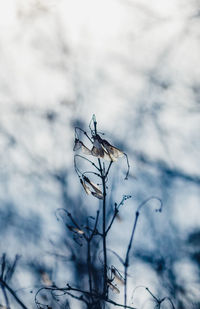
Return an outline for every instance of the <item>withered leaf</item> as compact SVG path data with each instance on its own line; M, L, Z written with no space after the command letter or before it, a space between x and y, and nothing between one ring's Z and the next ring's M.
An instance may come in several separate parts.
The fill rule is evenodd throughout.
M120 293L120 291L115 285L108 281L108 285L111 289L112 291L118 294Z
M103 199L103 194L102 193L92 192L91 192L93 196L99 199Z
M124 153L119 149L110 144L107 140L103 139L97 134L93 137L94 142L93 143L93 147L91 151L91 154L94 156L105 159L106 160L113 161L117 161L118 158L124 156Z
M75 151L79 150L82 146L82 142L80 141L78 141L80 140L76 138L75 141L73 151Z
M85 191L88 195L91 194L91 190L90 189L81 178L80 181Z
M96 184L95 184L91 181L90 180L88 177L84 176L84 182L85 180L88 184L89 182L89 184L95 192L92 192L91 190L92 195L99 199L103 199L103 195L101 191L97 186Z
M106 150L110 156L113 161L116 161L118 157L120 157L124 156L124 153L120 150L117 148L113 146L108 142L104 139L103 138L102 143L103 145Z
M91 155L91 151L85 146L83 142L76 138L75 141L75 142L74 146L73 151L77 151L77 150L81 149L82 152L87 155Z
M89 183L92 188L98 193L101 193L102 194L101 190L98 188L96 184L95 184L91 181L90 180L88 177L84 176L84 180Z
M124 285L124 279L117 269L113 266L112 265L111 271L114 276L114 280L119 283L123 285Z

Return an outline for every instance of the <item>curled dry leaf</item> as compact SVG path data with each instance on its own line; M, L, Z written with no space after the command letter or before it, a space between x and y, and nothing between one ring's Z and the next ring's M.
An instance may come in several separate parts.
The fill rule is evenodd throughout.
M74 146L73 151L76 151L81 149L82 152L87 155L91 155L91 151L83 144L83 142L76 138L75 141L75 142Z
M84 143L77 138L76 137L74 146L73 150L75 151L80 150L85 154L88 155L92 155L98 158L102 158L109 161L117 161L118 158L124 156L124 153L116 147L115 147L108 142L107 140L103 139L97 134L93 136L93 146L91 150L84 145Z
M91 181L90 181L88 177L84 176L84 180L88 183L89 183L91 187L95 190L96 193L102 194L101 190L98 188L96 184L95 184Z
M92 195L97 198L99 199L103 199L103 194L102 193L92 192Z
M88 177L84 176L83 177L83 181L81 178L80 181L85 191L88 195L91 194L95 197L99 199L103 199L103 195L101 191L97 186L97 185L90 181ZM90 186L90 187L85 183L87 182ZM91 190L93 189L94 191Z
M110 143L103 139L102 142L103 147L105 148L112 161L118 161L116 160L120 157L123 157L124 155L124 153L122 151L115 147L110 144Z
M104 156L104 149L103 149L100 141L100 137L97 135L93 137L94 143L93 141L93 146L91 152L92 155L96 157L103 158Z
M124 156L124 153L122 151L115 147L110 144L107 140L103 139L97 134L93 137L94 142L93 143L93 147L91 151L91 154L94 156L105 159L106 160L113 161L117 161L118 157L120 157Z
M81 184L83 187L87 195L88 193L88 195L91 194L91 190L90 189L81 178L80 180Z
M114 280L118 283L124 285L124 279L117 269L113 266L111 267L111 271L114 276Z

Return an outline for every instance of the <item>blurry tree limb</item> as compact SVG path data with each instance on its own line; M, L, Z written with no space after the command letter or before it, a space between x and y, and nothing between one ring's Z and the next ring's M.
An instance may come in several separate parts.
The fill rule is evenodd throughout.
M0 278L0 284L7 289L14 298L19 305L24 309L28 309L29 308L24 305L24 304L19 298L10 286L4 281Z

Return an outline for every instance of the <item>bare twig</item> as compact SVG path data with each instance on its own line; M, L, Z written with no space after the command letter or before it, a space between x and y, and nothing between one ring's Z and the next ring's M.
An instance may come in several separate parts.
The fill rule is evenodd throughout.
M28 309L29 308L24 305L24 304L19 298L9 285L4 281L0 278L0 284L4 286L14 298L19 305L24 309Z
M124 265L124 272L125 276L124 281L125 282L124 287L124 301L125 307L126 309L127 299L127 273L129 265L129 256L132 245L133 239L135 232L138 220L140 213L140 211L144 205L145 205L151 200L155 199L159 201L160 205L161 206L157 209L155 210L161 212L162 210L162 200L159 198L155 196L151 196L145 200L139 205L135 214L135 218L133 227L129 243L128 248L126 254Z

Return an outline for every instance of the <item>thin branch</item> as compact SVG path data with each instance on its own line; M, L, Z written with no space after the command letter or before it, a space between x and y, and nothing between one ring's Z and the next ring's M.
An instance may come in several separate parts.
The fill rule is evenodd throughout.
M89 238L89 241L91 241L96 232L97 225L98 223L99 215L99 211L98 209L97 213L94 227L92 232Z
M108 227L107 226L106 234L106 236L109 231L118 213L119 212L117 208L115 207L113 216L110 223Z
M57 212L61 210L65 212L66 212L66 213L70 219L71 221L75 226L78 230L83 230L81 228L76 221L72 216L71 213L66 210L67 209L61 208L59 208L55 211ZM87 236L84 234L81 235L87 240ZM56 215L56 216L58 220L57 213Z
M89 139L91 143L93 143L91 139L88 135L87 132L82 129L78 127L75 127L75 137L79 138L78 137L78 135L76 131L79 130L83 132L85 136Z
M102 174L103 193L103 223L102 227L103 239L103 245L104 263L104 289L103 289L105 297L107 296L107 258L106 241L106 191L105 178Z
M125 307L126 309L127 297L127 273L129 265L129 256L132 245L133 239L135 233L136 227L140 213L140 211L144 205L146 205L150 200L155 199L159 201L160 203L160 208L155 210L161 212L162 210L162 205L163 207L162 201L161 199L155 196L152 196L145 200L139 205L135 214L135 219L131 235L128 247L126 254L126 256L124 265L125 281L124 279L125 284L124 291L124 301Z
M160 303L160 300L157 298L156 297L149 289L148 287L144 288L147 290L149 294L153 297L156 302Z
M1 285L2 291L5 299L6 307L8 309L10 309L10 306L7 294L5 288L5 286L3 285Z
M118 259L123 266L124 266L124 260L114 251L108 248L107 247L107 251L108 251L114 254Z
M76 160L77 157L79 157L87 161L99 171L100 171L100 170L93 161L92 161L81 155L77 154L74 156L74 161L75 171L77 168L78 171L81 175L82 175L82 174L78 168L77 167Z
M154 199L158 201L159 201L160 205L160 207L154 210L157 212L161 212L162 211L163 203L161 199L159 197L155 196L152 196L150 197L145 200L138 206L137 211L139 212L143 206L149 202L149 201Z
M24 309L28 309L29 308L25 306L24 303L23 303L12 289L12 287L11 289L9 285L8 287L8 284L0 278L0 282L10 293L14 298L19 305Z
M87 243L87 262L88 270L88 274L89 288L91 294L92 292L92 280L91 265L91 251L90 244L90 240L88 240Z
M129 163L128 156L125 152L124 154L126 158L128 170L127 168L127 172L125 178L125 180L129 180L128 179L130 168L130 164Z
M38 290L35 296L35 302L37 305L41 305L40 304L37 299L39 293L43 290L60 291L64 292L69 295L71 294L71 295L78 300L85 301L83 302L88 303L84 299L82 295L79 297L74 295L68 292L71 291L77 292L91 297L91 296L98 299L119 307L125 308L124 304L120 304L108 298L106 298L105 300L104 295L95 293L94 292L90 293L91 292L80 289L71 287L68 283L67 285L68 286L64 288L52 287L43 287ZM136 309L136 308L131 306L127 306L125 307L129 309Z
M139 213L137 210L135 214L135 219L132 231L131 236L128 247L126 254L126 256L124 264L124 275L125 273L124 280L124 303L126 309L127 307L127 273L129 265L129 255L131 248L133 239L135 232L138 219L139 215Z
M168 300L170 303L172 307L172 309L175 309L175 307L172 301L169 297L165 297L160 301L163 302L166 300Z
M124 195L120 203L117 205L117 203L114 204L115 208L114 209L114 213L110 223L106 231L106 235L107 234L111 227L115 219L115 218L117 215L119 211L120 206L122 206L126 200L132 197L131 195Z
M83 176L86 174L91 174L95 175L99 177L101 177L101 175L92 171L86 171L82 173L82 177Z
M157 303L160 309L162 302L165 302L163 301L168 300L170 303L173 309L175 309L174 305L172 301L169 297L165 297L161 299L157 298L150 290L148 287L145 288L148 292L154 299Z
M105 178L107 178L109 172L112 165L113 161L110 161L108 168L105 174Z
M102 230L103 248L104 261L103 280L103 293L105 299L107 296L107 259L106 240L106 181L105 183L106 178L105 175L104 170L102 167L101 161L98 157L99 169L101 175L103 190L103 211L102 226ZM95 115L93 115L92 119L94 126L94 132L96 136L97 134L97 123ZM111 167L111 164L110 165Z

